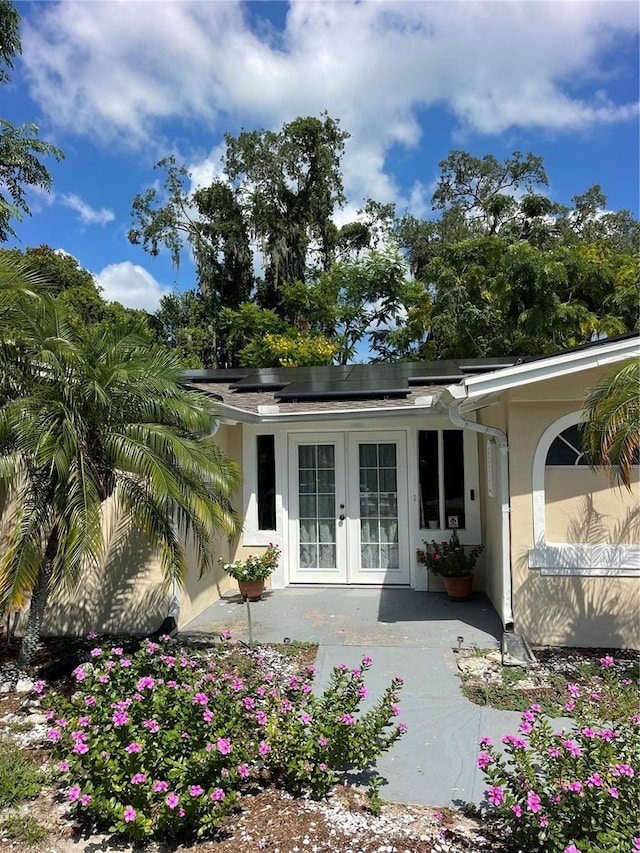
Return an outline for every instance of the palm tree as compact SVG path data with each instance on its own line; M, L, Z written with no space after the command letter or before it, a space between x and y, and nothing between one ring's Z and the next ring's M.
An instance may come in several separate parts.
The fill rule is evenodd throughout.
M38 299L26 280L18 274L11 313L12 330L5 327L0 355L3 380L0 384L0 494L5 491L5 522L8 532L0 554L0 611L21 605L25 594L31 592L30 610L20 652L21 663L29 663L37 646L49 594L62 586L74 588L85 570L98 562L104 550L100 507L111 496L125 509L131 524L141 531L158 552L166 583L185 583L186 558L177 530L194 541L201 573L213 564L212 540L219 532L235 533L239 524L229 502L240 481L238 469L207 439L216 410L204 396L179 387L180 365L166 350L148 346L143 338L126 330L72 333L51 301Z
M613 483L621 483L631 491L631 466L638 463L638 453L640 445L640 359L634 359L620 366L600 384L589 392L582 416L582 444L588 461L593 468L607 466Z

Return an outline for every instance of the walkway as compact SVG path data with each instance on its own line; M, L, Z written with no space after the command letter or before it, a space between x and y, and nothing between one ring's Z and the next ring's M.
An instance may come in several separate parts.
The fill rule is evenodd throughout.
M324 684L334 666L343 663L354 668L365 654L374 660L366 682L373 701L396 674L406 681L400 694L401 720L407 724L408 731L379 762L378 770L387 781L380 794L387 800L442 806L481 802L484 794L483 778L476 765L479 737L487 735L497 742L505 733L516 732L520 714L481 708L463 698L452 649L460 643L465 647L498 648L502 634L501 622L486 596L478 595L466 603L450 603L445 595L399 589L292 587L267 593L262 601L250 605L254 642L281 642L286 638L320 643L317 660L318 684ZM219 600L181 630L181 634L219 633L229 628L236 639L248 639L246 606L237 594Z

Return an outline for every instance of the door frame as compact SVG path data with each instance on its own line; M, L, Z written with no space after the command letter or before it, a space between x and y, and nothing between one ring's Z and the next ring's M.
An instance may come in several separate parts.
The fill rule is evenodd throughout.
M287 436L287 497L285 501L287 508L286 531L283 537L287 544L288 583L313 583L329 585L370 586L381 586L387 583L410 587L412 580L412 570L410 556L410 540L407 451L407 430L348 430L289 432ZM336 472L336 516L340 514L340 505L344 504L346 518L342 522L337 518L336 530L337 568L333 582L329 570L319 570L317 574L308 571L306 578L293 577L298 565L299 534L298 515L298 479L297 450L300 445L330 443L336 446L335 468ZM360 568L360 534L361 530L358 447L360 443L394 443L396 447L396 483L398 503L398 539L400 568L397 579L388 578L384 570L373 570L369 573Z

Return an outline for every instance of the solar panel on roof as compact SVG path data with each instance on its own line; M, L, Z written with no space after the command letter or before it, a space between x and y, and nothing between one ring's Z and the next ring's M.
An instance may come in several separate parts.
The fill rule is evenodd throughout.
M206 369L191 369L183 371L182 377L185 381L196 382L214 382L229 383L241 380L253 373L251 369L243 368L220 368L216 369L208 368Z
M383 377L377 378L371 378L360 380L344 380L307 382L297 382L289 384L283 389L275 393L275 397L282 401L291 400L314 399L318 400L370 398L375 397L391 397L408 396L409 390L406 380L391 380Z

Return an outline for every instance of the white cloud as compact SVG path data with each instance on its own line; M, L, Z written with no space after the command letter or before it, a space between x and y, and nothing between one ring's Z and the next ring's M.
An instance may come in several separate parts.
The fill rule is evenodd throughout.
M32 95L54 123L91 137L136 147L160 144L165 121L174 118L205 123L215 137L226 123L276 127L298 115L318 114L325 108L352 133L343 164L346 190L357 205L367 194L384 202L398 199L398 187L385 170L385 157L393 145L415 146L421 137L419 118L428 121L428 108L443 105L457 120L459 128L495 135L512 128L573 132L632 119L639 113L636 103L615 103L607 90L612 75L601 59L615 39L630 39L638 32L637 5L627 2L386 2L315 2L291 0L283 33L257 26L241 3L183 2L57 3L39 7L37 15L27 17L22 41ZM416 206L424 203L416 187ZM253 4L254 14L261 14L260 4ZM208 157L213 175L218 166Z
M161 298L171 292L171 288L162 286L148 271L141 266L127 261L109 265L95 276L98 284L103 290L103 298L108 301L116 301L129 308L135 308L153 312L159 308Z
M62 204L78 213L79 217L83 224L88 225L104 225L114 220L115 216L113 211L103 208L97 210L93 208L76 194L70 193L66 194L62 194L59 198Z

